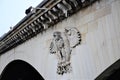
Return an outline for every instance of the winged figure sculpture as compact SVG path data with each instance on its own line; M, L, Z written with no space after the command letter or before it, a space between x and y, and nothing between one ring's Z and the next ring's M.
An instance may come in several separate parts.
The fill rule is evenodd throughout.
M78 32L77 28L73 27L69 27L65 28L64 32L57 31L53 33L53 37L52 41L50 45L50 53L52 54L56 54L58 60L57 73L61 75L63 75L65 73L69 73L73 70L72 69L70 61L72 49L76 47L76 46L80 44L81 40L81 36L79 30Z

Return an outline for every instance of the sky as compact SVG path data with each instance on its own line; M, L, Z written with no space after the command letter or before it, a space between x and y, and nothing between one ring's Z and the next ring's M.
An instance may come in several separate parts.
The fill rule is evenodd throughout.
M7 33L10 29L10 27L14 27L18 22L26 16L25 11L25 10L31 6L35 7L43 1L44 0L0 0L0 38L3 34Z

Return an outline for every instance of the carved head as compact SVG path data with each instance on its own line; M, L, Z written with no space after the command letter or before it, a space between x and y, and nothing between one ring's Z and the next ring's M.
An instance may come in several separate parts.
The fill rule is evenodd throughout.
M58 32L54 32L53 35L54 39L58 41L60 38L61 40L61 32L57 31Z
M70 37L71 35L71 31L72 27L66 27L65 29L65 33L67 33Z

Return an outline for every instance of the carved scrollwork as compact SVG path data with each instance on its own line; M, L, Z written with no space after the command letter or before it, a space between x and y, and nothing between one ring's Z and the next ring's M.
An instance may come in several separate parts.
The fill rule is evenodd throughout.
M70 62L71 52L73 48L75 48L79 43L80 45L81 37L80 32L74 27L70 28L65 28L65 30L66 31L62 32L57 31L53 33L53 39L50 45L50 53L52 54L56 54L58 59L58 64L57 73L61 75L63 75L65 73L70 73L72 70L71 64Z

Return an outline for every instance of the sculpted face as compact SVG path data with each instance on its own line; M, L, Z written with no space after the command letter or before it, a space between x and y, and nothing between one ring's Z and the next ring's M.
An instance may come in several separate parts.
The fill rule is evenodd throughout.
M71 35L71 30L68 28L69 29L65 28L65 33L67 33L70 37Z
M54 32L53 35L54 39L58 41L61 37L61 32Z

